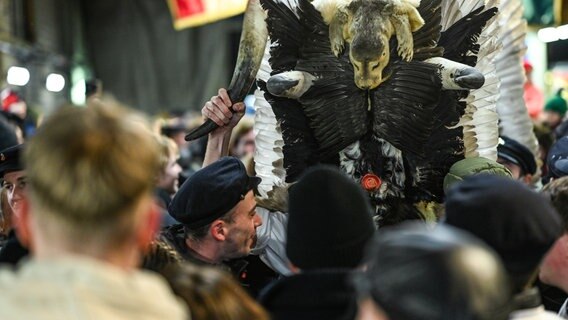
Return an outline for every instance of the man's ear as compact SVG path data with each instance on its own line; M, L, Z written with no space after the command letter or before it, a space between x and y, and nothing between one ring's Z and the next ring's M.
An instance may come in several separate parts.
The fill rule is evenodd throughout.
M214 240L221 241L225 241L227 236L227 232L226 223L222 220L218 219L214 221L211 224L209 231Z
M22 198L18 213L14 214L13 221L17 237L23 246L29 249L33 252L33 229L31 226L32 220L29 200L26 196Z
M526 184L530 185L532 182L533 176L530 174L528 174L524 176L523 179L525 183Z
M137 231L137 241L138 247L142 249L143 252L147 252L150 247L151 242L154 240L156 235L159 230L161 222L161 216L160 211L156 203L153 200L152 202L143 218Z

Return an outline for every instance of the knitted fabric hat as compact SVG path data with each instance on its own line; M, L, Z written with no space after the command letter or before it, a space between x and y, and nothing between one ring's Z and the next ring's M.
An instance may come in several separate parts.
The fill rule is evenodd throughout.
M566 101L566 100L561 97L561 93L559 92L558 94L553 97L545 103L544 111L556 112L556 113L560 114L561 117L564 117L568 109L568 105Z
M346 268L353 268L359 265L362 258L365 245L374 233L375 229L368 197L360 186L336 168L319 166L308 170L296 185L291 187L289 195L289 215L286 250L289 260L296 266L302 269Z
M465 158L457 162L451 167L444 179L444 191L447 192L452 185L458 182L463 181L466 177L478 174L489 174L506 177L512 177L511 171L504 166L492 160L482 157Z
M10 107L15 103L22 101L22 100L18 93L10 89L4 89L0 94L0 96L2 104L2 110L5 111L10 111Z
M470 232L485 242L500 255L507 270L512 274L520 275L534 271L538 266L543 257L563 231L560 217L547 199L516 180L489 175L478 175L467 178L449 190L446 196L445 208L446 212L445 223Z

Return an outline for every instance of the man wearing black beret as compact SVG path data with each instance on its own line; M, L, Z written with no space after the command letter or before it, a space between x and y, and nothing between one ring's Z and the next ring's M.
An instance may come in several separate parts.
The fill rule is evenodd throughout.
M8 238L0 251L0 263L15 265L24 257L28 255L28 251L18 240L12 226L13 223L12 218L13 213L18 211L24 197L24 193L26 188L26 175L21 158L24 146L23 143L0 151L0 175L2 182L2 193L6 194L5 198L8 202L9 212L3 212L3 218L5 223L5 227L9 228Z
M248 176L243 163L238 159L231 157L225 157L195 173L180 189L173 199L169 207L169 214L183 225L186 237L185 243L187 248L184 252L184 256L190 260L196 260L217 264L223 261L248 255L256 242L256 228L262 224L262 220L256 213L256 203L253 190L260 182L260 178Z
M276 275L265 266L262 270L262 277L250 270L253 257L248 257L257 242L257 228L262 224L262 220L256 211L257 207L253 190L260 182L259 178L248 176L243 163L238 159L231 157L225 157L198 171L187 180L173 198L168 210L170 215L181 223L171 226L162 232L161 239L173 248L186 261L201 265L216 265L230 272L255 296L265 283L273 279ZM262 263L256 257L254 267L262 267ZM258 278L268 277L267 281L263 281Z
M537 170L536 158L528 148L517 141L502 135L500 143L498 146L498 157L497 162L505 166L511 171L513 179L519 180L520 181L527 185L531 185L533 176Z
M278 275L257 256L249 255L258 242L257 229L263 222L261 217L257 212L257 207L254 191L262 179L247 174L244 164L235 157L220 157L226 155L232 129L244 112L244 104L234 104L233 109L238 112L232 116L228 109L231 105L225 90L221 89L218 96L214 97L205 105L203 114L219 123L219 128L210 134L203 168L195 173L183 183L168 207L168 213L180 223L164 229L159 237L160 244L171 247L183 260L198 264L216 265L232 273L253 296L257 295L261 288ZM157 258L150 255L145 258L145 267L155 269L146 263ZM208 109L214 108L214 112Z

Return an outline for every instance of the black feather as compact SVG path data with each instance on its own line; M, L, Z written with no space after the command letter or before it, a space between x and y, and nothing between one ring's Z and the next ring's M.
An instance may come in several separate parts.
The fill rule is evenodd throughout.
M279 124L284 142L283 150L284 160L284 167L286 171L286 182L291 183L298 179L305 169L319 162L317 155L318 147L306 117L298 101L290 99L272 96L266 89L266 83L262 81L258 81L259 88L264 91L265 100L271 105Z
M430 1L421 1L418 10L425 23L423 27L413 33L414 51L413 60L423 61L429 58L442 56L443 48L438 45L438 41L441 35L441 0L432 0Z
M272 42L270 53L269 63L272 69L272 74L276 74L294 69L298 59L299 49L302 44L302 37L297 36L302 33L302 29L298 19L297 12L289 8L285 3L272 0L261 0L261 4L267 11L267 25L269 36Z
M462 18L442 33L439 44L445 48L444 57L450 60L466 64L471 66L475 66L477 59L476 55L478 54L479 50L478 38L488 21L497 14L498 8L494 7L484 11L485 7L482 6Z
M441 87L441 79L435 75L439 72L437 65L416 61L407 62L393 62L393 72L391 78L379 86L372 94L373 126L373 132L378 136L386 140L404 153L410 153L420 157L424 155L424 149L428 147L426 143L431 135L436 119L432 116L440 97Z

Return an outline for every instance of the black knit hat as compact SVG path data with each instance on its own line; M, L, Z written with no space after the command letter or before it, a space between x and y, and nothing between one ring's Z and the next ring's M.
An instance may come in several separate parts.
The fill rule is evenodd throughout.
M368 197L357 184L336 168L319 166L308 170L298 183L290 188L289 199L289 215L286 250L289 260L300 269L353 268L359 265L362 258L365 245L374 233L375 229Z
M168 208L169 213L172 217L192 230L205 226L226 214L242 200L243 200L247 193L257 187L261 180L260 178L248 176L243 163L239 160L233 157L224 157L193 174L189 179L184 182L172 200Z
M546 253L563 231L560 216L545 197L533 191L518 181L490 175L471 176L448 191L445 206L446 211L445 222L450 225L469 231L484 241L500 255L506 268L511 274L520 275L534 271L538 266Z

